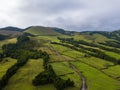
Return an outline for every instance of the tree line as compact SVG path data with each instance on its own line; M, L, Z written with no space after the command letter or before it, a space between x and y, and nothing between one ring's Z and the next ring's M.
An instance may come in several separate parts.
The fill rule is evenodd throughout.
M120 64L120 60L119 60L115 58L105 54L105 53L100 50L92 48L81 46L80 45L75 43L74 45L74 43L72 44L73 46L66 44L54 42L52 42L52 44L56 44L60 45L65 46L72 49L85 53L87 53L89 57L90 54L90 56L94 56L105 60L113 62L115 64ZM86 56L86 55L85 54L85 56Z
M39 74L34 78L32 82L34 84L32 85L38 86L39 85L43 85L51 83L55 84L54 85L57 89L58 90L64 90L62 89L66 88L70 86L73 87L74 86L74 82L69 79L69 78L66 80L61 79L60 76L56 75L56 74L53 68L49 63L49 59L50 59L48 54L46 53L43 57L43 61L44 71Z
M58 37L59 40L64 43L68 43L76 45L76 46L81 44L84 45L90 46L93 47L97 47L104 50L111 51L112 51L116 53L120 53L120 50L117 49L115 49L120 47L120 43L118 42L107 41L104 43L100 42L102 43L98 42L100 43L98 44L97 44L92 43L84 41L84 40L75 41L74 38L62 38ZM101 44L103 44L104 45L116 47L116 48L108 48L104 46L100 45L98 45Z
M2 50L3 48L3 53L5 57L10 57L16 59L17 59L17 63L15 64L7 70L6 74L4 75L0 81L0 90L5 87L5 86L8 82L9 79L16 73L18 69L24 65L25 65L28 60L28 59L32 58L33 59L42 58L42 57L44 54L44 52L30 49L34 47L34 44L31 44L31 42L29 38L30 37L23 36L19 36L17 39L17 43L13 44L9 44L3 45ZM26 49L27 44L28 46Z

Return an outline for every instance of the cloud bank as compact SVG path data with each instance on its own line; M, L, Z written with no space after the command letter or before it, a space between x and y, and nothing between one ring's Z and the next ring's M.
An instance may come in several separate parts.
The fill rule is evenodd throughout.
M120 29L120 0L0 0L0 27L9 26L16 26L25 28L26 27L33 25L37 25L54 27L58 27L63 28L67 30L79 31L94 30L98 31L99 30L109 30L107 31L113 30Z

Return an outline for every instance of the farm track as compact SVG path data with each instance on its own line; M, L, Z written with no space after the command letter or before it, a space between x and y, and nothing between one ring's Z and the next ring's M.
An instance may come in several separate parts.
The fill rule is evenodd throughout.
M72 69L80 76L82 83L81 88L80 86L80 90L88 90L87 87L86 81L84 75L81 73L83 72L81 72L71 63L67 60L66 59L65 57L64 57L52 47L50 42L49 41L49 46L50 50L51 50L57 54L55 55L61 56L65 62L67 62Z

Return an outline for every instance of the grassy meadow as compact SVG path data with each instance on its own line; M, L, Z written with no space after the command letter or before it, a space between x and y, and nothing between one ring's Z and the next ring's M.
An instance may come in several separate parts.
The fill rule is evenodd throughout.
M17 62L17 60L16 59L8 58L4 58L0 63L0 79L5 75L7 70Z
M25 66L21 67L13 77L9 80L8 85L3 89L6 90L45 90L44 88L51 88L51 90L55 90L53 86L51 85L47 85L39 87L36 87L32 85L32 81L36 75L43 71L44 70L43 67L43 60L41 59L30 59ZM48 90L50 89L45 89Z

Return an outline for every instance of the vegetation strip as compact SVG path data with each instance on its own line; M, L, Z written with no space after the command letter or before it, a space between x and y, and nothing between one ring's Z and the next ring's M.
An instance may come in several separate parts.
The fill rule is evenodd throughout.
M9 44L5 45L2 47L3 49L4 56L9 57L11 57L17 59L17 63L15 64L7 70L6 74L4 75L0 81L0 90L4 88L5 86L6 85L7 85L9 79L16 73L18 69L26 64L29 58L33 58L34 59L42 57L42 54L44 54L40 51L31 50L31 48L33 44L31 46L31 42L29 38L25 36L21 36L16 39L18 40L16 44ZM25 45L29 45L30 46L26 48Z
M86 84L84 75L80 72L79 72L75 66L71 63L67 61L65 57L61 56L61 54L54 49L51 45L51 42L49 45L52 50L62 57L64 61L66 61L73 70L81 77L82 85L80 88L80 90L87 90L87 84Z

